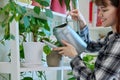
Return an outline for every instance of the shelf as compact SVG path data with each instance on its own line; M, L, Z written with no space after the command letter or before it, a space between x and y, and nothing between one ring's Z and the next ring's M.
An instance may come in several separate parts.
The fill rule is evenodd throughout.
M30 4L28 4L16 1L18 2L15 2L21 6L26 7L28 11L27 10L28 13L26 14L31 15L31 14L34 15L36 17L38 17L42 19L46 19L45 20L49 19L48 16L47 18L44 12L45 12L43 9L39 16L38 14L37 14L33 12L33 8L35 7ZM55 20L64 19L66 18L66 14L63 14L52 11L53 15L53 19ZM68 17L69 20L72 20L70 19L72 18Z
M9 73L11 76L11 80L20 80L20 72L36 71L40 71L55 70L60 70L61 74L60 72L60 76L59 80L63 80L63 70L71 70L71 67L69 66L51 67L43 66L38 65L40 66L34 66L34 64L31 68L30 66L28 67L20 67L20 61L19 57L20 59L19 54L20 54L19 45L19 26L18 22L16 22L15 20L11 22L10 27L10 33L14 35L15 36L15 40L11 40L10 46L11 52L11 62L0 62L0 73ZM34 14L33 8L35 7L29 4L18 2L15 0L18 5L19 3L19 5L24 7L28 10L27 11L26 15L33 15L35 17L47 20L52 20L48 22L55 22L53 23L61 21L62 23L62 21L65 22L66 14L63 14L52 11L53 15L53 18L52 19L48 18L45 14L45 10L43 9L41 13L39 15L35 13ZM70 19L68 16L68 20ZM14 27L11 27L12 26Z
M27 68L21 67L20 72L35 71L40 71L53 70L71 70L71 67L70 66L66 66L56 67L49 67L45 66L41 66L39 67L35 67Z

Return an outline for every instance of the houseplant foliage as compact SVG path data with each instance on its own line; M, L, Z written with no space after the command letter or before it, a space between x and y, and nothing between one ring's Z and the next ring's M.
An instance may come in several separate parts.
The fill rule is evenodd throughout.
M95 58L98 56L94 55L87 54L87 56L86 54L83 58L83 61L90 70L93 71L94 70L95 62ZM71 77L67 79L69 80L75 80L77 79L73 76L73 72L71 71L66 74L69 75Z
M3 32L5 32L3 37L0 41L2 43L4 43L5 39L6 40L14 39L14 37L11 33L10 35L10 30L8 29L10 29L9 25L13 20L14 19L20 23L20 28L19 26L20 31L20 35L21 35L24 36L24 40L25 42L25 36L23 34L24 33L33 32L34 34L34 41L38 40L35 38L37 38L36 36L38 35L45 36L46 33L44 32L50 31L50 28L47 23L47 20L43 20L38 18L33 17L32 13L31 15L27 15L27 10L26 8L19 5L14 2L15 1L9 0L8 4L7 4L2 8L0 10L0 14L3 14L5 16L2 21L1 19L0 21L0 25L2 25L2 27L3 27L5 31ZM52 12L51 11L51 10L45 8L48 6L49 6L49 1L47 0L36 0L39 4L40 2L43 7L41 7L35 6L33 10L34 13L39 15L39 13L40 15L43 9L45 11L45 15L48 17L52 18L53 16ZM38 32L38 28L39 30L41 26L41 29L42 27L41 31ZM33 26L35 25L38 27Z
M46 61L48 66L51 67L56 67L61 65L62 55L58 54L58 52L57 51L53 51L51 47L49 45L45 45L43 49L43 50L46 55ZM57 41L55 41L49 40L49 42L57 46L61 46L61 44ZM54 57L54 58L53 59L53 57Z
M37 71L33 72L29 71L30 72L21 72L21 80L35 80L33 78L35 73L38 77L37 78L37 80L47 80L47 78L45 72L46 71ZM29 74L29 76L27 75L26 77L26 74Z
M70 11L71 9L71 5L72 5L73 8L76 9L76 0L63 0L59 0L59 1L62 7L62 2L64 1L65 5L66 5L66 9ZM71 4L69 3L73 3Z
M61 5L62 7L62 2L64 2L66 6L66 9L69 10L70 10L70 0L59 0L59 2Z
M4 29L4 33L5 32L3 37L0 41L0 42L4 44L4 41L7 40L14 39L14 37L11 33L10 35L10 26L9 26L12 21L14 20L20 23L18 24L20 25L19 28L20 36L21 34L24 38L23 42L24 41L26 41L25 37L26 38L25 32L26 33L32 32L34 36L34 39L33 39L36 43L37 39L38 41L42 39L40 38L43 38L43 36L45 40L48 37L45 37L46 35L50 30L50 27L48 25L47 20L39 19L40 18L35 18L34 15L30 14L32 15L27 15L27 8L19 5L20 4L15 4L17 3L11 0L9 0L8 5L7 3L4 7L0 8L0 16L2 13L5 17L1 20L0 21L0 26L1 24ZM52 18L53 16L52 12L50 12L52 11L48 9L45 7L50 6L47 4L49 4L48 0L35 0L39 3L44 7L41 7L35 6L34 9L32 9L34 13L40 15L44 10L45 15L48 17ZM23 47L24 46L20 45L20 53L23 53ZM23 58L24 58L24 54L20 54L20 57Z
M19 5L14 2L15 1L9 0L8 4L7 4L2 8L0 10L0 14L3 14L5 16L2 21L1 19L0 21L0 25L2 25L2 27L3 27L5 31L4 36L0 41L1 42L3 43L5 39L6 40L14 39L14 37L11 33L10 35L9 26L9 25L13 20L14 19L24 25L25 28L28 28L31 24L29 23L33 21L33 17L29 17L33 15L26 15L27 11L26 8ZM44 7L41 7L35 6L33 10L35 13L39 15L44 8L45 14L46 16L52 18L53 18L53 15L50 9L46 9L45 7L49 6L49 0L35 0L43 6ZM45 27L43 28L49 30L48 27Z

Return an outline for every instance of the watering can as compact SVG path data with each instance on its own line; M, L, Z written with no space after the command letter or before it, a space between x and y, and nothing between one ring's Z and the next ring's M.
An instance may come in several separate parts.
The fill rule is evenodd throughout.
M53 33L58 41L59 42L64 46L64 44L62 44L61 40L64 40L71 44L71 45L75 47L76 51L79 53L84 52L87 46L87 45L81 37L76 33L74 29L72 29L72 28L69 24L68 26L68 21L66 16L66 22L65 23L54 27L53 29Z

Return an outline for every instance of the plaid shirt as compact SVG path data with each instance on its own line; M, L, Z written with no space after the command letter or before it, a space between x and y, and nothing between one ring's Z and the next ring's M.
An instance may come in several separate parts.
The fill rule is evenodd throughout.
M99 54L95 63L95 67L94 71L92 71L86 67L85 63L84 63L80 57L81 56L76 56L71 62L71 64L70 62L73 72L73 73L77 80L120 80L120 34L116 34L116 33L109 32L105 39L102 41L97 42L93 42L88 40L88 41L86 40L86 41L88 44L87 50L92 51L99 50ZM86 29L83 30L83 35L87 35L89 34L84 34L84 30L86 31L88 30L87 26ZM88 37L84 38L85 39L88 39L86 38Z

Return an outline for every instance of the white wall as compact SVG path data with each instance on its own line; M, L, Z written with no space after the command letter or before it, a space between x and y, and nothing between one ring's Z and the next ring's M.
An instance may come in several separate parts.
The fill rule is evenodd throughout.
M89 23L89 0L79 0L79 9L80 11L83 15L84 16L87 23L88 25Z

